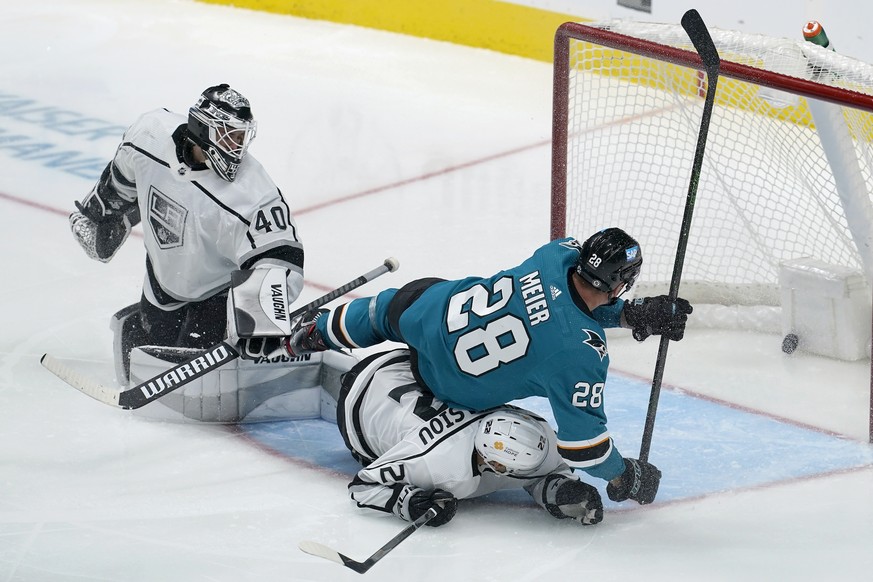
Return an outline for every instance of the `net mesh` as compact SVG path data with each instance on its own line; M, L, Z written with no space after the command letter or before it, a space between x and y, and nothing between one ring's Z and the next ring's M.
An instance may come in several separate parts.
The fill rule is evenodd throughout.
M682 277L682 295L694 301L730 305L779 305L779 263L807 256L862 272L864 265L831 169L804 96L721 76L709 132ZM636 294L666 293L672 273L707 86L704 72L578 40L570 39L566 182L566 234L584 238L599 229L618 225L641 241L645 263ZM765 79L768 70L873 95L873 67L811 43L712 29L711 34L722 59L758 68ZM827 104L845 124L848 158L858 173L863 204L870 206L873 118L869 112ZM593 26L695 52L682 26L610 20Z

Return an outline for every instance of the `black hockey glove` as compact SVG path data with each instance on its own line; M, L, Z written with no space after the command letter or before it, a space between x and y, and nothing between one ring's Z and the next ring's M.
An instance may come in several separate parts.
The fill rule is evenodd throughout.
M602 521L603 515L603 507L600 495L596 488L579 480L561 475L550 475L547 479L543 491L543 504L547 511L553 516L559 519L573 519L585 525L593 525Z
M683 337L688 316L694 310L688 301L678 297L674 303L670 301L667 295L662 296L639 298L627 301L624 306L623 311L624 317L628 327L632 329L633 337L638 341L642 341L651 335L663 335L674 341L680 341Z
M436 527L446 524L453 518L457 510L458 500L450 493L440 489L436 489L432 491L425 491L418 488L410 497L408 503L408 511L409 521L414 521L420 517L432 507L436 508L439 512L426 525Z
M642 505L652 503L656 496L662 473L653 465L647 462L628 458L624 458L625 470L618 479L618 485L614 484L614 479L607 484L606 491L608 496L612 501L619 502L631 499Z
M291 334L284 345L285 348L291 357L300 356L316 352L324 351L329 349L321 333L316 326L316 320L329 310L324 309L313 310L308 311L297 318L292 324Z

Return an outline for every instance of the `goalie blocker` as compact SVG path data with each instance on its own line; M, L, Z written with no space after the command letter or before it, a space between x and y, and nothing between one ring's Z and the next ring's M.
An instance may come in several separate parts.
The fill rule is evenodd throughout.
M291 327L287 285L286 280L287 270L273 267L233 271L231 275L231 287L228 300L228 338L283 337L290 335Z

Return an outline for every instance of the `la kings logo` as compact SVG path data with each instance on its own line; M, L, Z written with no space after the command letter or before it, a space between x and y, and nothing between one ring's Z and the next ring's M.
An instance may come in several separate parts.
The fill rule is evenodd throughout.
M174 201L152 186L149 192L149 206L148 219L159 247L163 249L168 249L182 246L184 242L184 227L188 211L182 206Z

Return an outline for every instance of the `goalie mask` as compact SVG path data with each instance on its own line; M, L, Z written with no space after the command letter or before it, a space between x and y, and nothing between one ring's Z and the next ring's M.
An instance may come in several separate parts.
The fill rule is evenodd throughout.
M189 109L188 128L188 138L202 149L207 159L207 164L223 179L230 182L234 180L250 143L254 139L256 132L256 123L253 118L249 102L245 97L225 84L207 88L195 104Z
M608 228L593 235L582 244L580 256L575 267L575 272L599 290L610 293L614 291L624 284L623 293L632 287L640 272L643 260L640 247L636 240L619 228Z
M511 409L506 409L492 413L481 419L474 443L474 447L489 468L500 474L524 476L531 474L541 466L548 454L547 448L549 440L542 424L530 415Z

